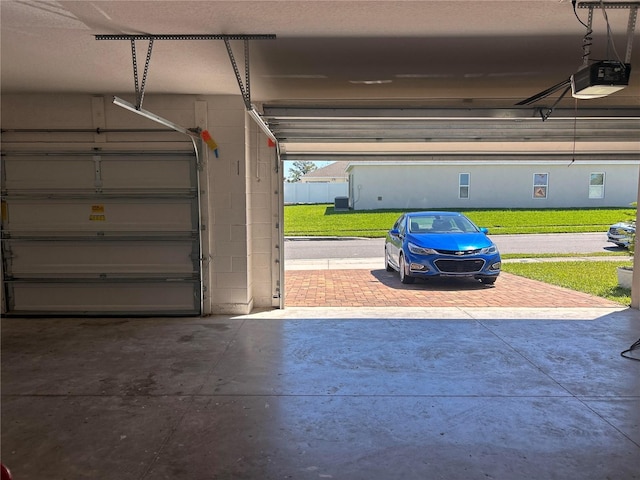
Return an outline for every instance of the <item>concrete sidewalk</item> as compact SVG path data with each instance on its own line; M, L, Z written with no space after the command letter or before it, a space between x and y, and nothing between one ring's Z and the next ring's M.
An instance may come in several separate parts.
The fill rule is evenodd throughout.
M363 258L336 258L314 259L294 259L285 261L285 270L323 270L327 269L331 270L340 269L373 269L384 268L384 257ZM503 263L527 263L550 262L577 261L623 261L628 260L632 257L622 256L579 256L575 257L555 257L533 258L503 259Z

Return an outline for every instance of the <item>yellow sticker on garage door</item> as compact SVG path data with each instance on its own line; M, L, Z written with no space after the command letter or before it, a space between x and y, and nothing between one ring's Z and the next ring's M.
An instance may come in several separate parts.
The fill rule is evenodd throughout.
M106 217L104 213L105 211L104 205L92 205L91 208L91 213L89 217L90 222L91 221L106 221Z

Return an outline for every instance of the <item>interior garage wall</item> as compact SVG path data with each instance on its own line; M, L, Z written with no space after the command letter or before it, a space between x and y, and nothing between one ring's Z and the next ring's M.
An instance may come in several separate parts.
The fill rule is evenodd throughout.
M143 108L184 127L208 129L218 145L218 158L206 146L201 152L200 178L203 279L203 314L228 313L245 314L255 308L273 306L278 289L278 277L274 270L278 239L273 236L278 221L277 172L272 167L275 163L275 149L268 147L266 137L255 129L254 122L247 116L241 96L149 95L145 95ZM89 133L71 134L61 143L53 145L45 132L15 136L3 132L2 151L16 149L21 150L66 149L71 143L77 148L118 148L124 144L130 149L142 140L133 133L109 133L111 129L165 129L161 125L112 104L110 95L49 94L27 95L2 95L2 129L8 131L18 129L45 130L86 129ZM154 149L173 148L164 134ZM176 142L184 146L185 136L175 132ZM148 132L144 137L148 143Z

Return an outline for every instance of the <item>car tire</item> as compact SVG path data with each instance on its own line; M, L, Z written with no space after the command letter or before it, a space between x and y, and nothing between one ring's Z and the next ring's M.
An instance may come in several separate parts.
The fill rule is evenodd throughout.
M394 272L395 270L391 265L389 261L389 255L387 250L385 247L385 263L386 271L389 272Z
M486 285L490 285L495 283L497 279L495 278L480 278L481 282Z
M413 284L415 280L415 278L408 275L407 272L407 266L405 263L404 255L400 254L399 259L399 271L400 279L401 283L406 284Z

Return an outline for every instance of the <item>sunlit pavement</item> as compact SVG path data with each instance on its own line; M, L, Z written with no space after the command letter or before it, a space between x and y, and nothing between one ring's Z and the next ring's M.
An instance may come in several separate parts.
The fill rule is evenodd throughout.
M383 266L383 259L324 259L320 260L301 260L288 262L285 272L285 307L500 307L553 308L626 307L603 298L502 272L494 285L485 285L476 280L448 278L444 279L418 280L412 285L402 285L396 272L387 272ZM526 261L543 261L530 259ZM598 257L606 259L611 257Z

